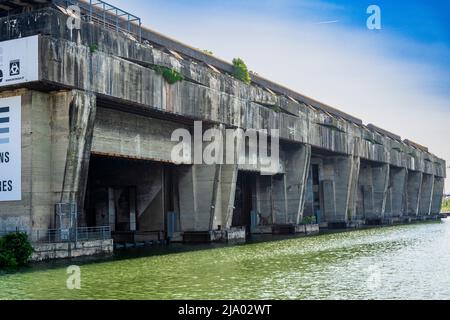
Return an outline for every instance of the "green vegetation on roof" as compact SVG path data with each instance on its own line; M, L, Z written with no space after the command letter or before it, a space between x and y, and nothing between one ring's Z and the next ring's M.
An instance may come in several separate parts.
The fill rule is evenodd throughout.
M242 81L247 84L251 84L251 78L247 67L244 61L240 58L236 58L234 59L233 60L233 66L234 70L233 74L235 78Z

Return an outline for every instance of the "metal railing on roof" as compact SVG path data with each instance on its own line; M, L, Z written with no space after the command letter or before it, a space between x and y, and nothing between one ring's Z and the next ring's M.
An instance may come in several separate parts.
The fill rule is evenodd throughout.
M103 26L106 28L119 32L123 32L135 36L139 42L142 40L142 22L140 18L115 6L100 0L53 0L53 3L66 9L72 6L76 6L80 8L81 18L85 21L98 24Z

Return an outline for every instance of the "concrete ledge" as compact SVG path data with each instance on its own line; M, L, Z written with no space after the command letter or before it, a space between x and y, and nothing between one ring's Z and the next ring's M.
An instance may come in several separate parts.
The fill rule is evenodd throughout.
M34 250L35 250L31 258L31 262L37 262L56 259L65 259L86 256L102 255L113 254L113 239L108 240L86 241L74 243L33 244Z
M273 230L271 225L266 225L268 226L257 226L252 228L251 231L252 234L272 234L273 232Z
M246 237L246 232L245 228L231 228L233 229L225 230L204 231L196 232L184 232L182 237L184 243L200 243L223 242L236 242L245 241Z
M365 221L363 220L352 220L347 222L347 228L353 229L357 229L362 227L363 226Z
M347 229L347 221L331 221L333 222L328 222L328 229Z
M300 234L315 234L319 233L320 229L319 224L312 224L310 225L296 225L295 228L295 233Z
M384 219L382 218L368 218L367 220L366 218L365 225L372 226L383 225Z
M272 226L272 234L277 235L284 235L295 234L296 232L296 226L295 226L292 224L278 224Z

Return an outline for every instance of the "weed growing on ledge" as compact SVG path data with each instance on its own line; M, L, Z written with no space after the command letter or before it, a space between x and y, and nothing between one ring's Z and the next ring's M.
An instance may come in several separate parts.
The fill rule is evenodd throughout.
M244 83L249 84L251 83L251 78L247 67L243 60L240 58L235 58L234 60L233 58L234 73L234 77L239 80L243 81Z
M302 221L299 223L302 225L309 225L316 224L316 217L314 216L307 216L309 217L304 217Z
M89 49L91 53L96 53L94 52L98 51L98 45L96 44L91 44L89 47Z
M162 75L166 82L167 82L171 85L184 80L184 77L178 72L172 69L166 67L160 66L155 65L154 67L153 65L153 69L157 74Z

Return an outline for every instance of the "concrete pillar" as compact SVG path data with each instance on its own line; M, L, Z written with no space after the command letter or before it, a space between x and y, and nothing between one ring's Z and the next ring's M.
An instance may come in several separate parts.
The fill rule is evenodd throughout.
M180 217L181 231L210 231L213 227L217 190L219 170L219 165L192 165L179 168L179 183L180 205Z
M370 165L366 163L360 164L360 169L358 181L357 198L357 219L362 220L366 219L366 217L372 213L374 208L373 197L372 169Z
M424 173L422 178L422 182L420 195L419 208L419 212L418 212L420 216L429 216L431 212L432 201L434 184L434 176L432 175L426 174Z
M179 178L180 217L181 231L208 231L220 229L229 229L232 224L235 197L236 185L238 170L237 165L193 165L178 168Z
M79 224L84 225L85 221L83 212L84 200L88 175L91 148L96 110L96 99L95 95L85 92L73 90L73 91L54 93L53 98L52 127L52 165L53 189L55 193L55 203L59 202L64 203L76 203L78 207L79 217Z
M219 225L223 229L229 229L232 225L235 197L237 176L238 176L238 165L220 165L220 179L218 185L218 189L215 208L215 213L214 217L213 228L216 229Z
M403 168L391 167L390 172L390 183L389 187L390 199L390 217L399 217L403 216L404 210L404 201L406 193L405 190L407 183L407 169Z
M436 215L440 214L442 205L444 190L445 181L444 178L435 176L434 179L433 193L432 194L431 213L432 215Z
M378 164L376 165L372 165L372 170L373 192L373 207L372 218L377 219L383 219L384 217L385 208L387 196L387 192L389 183L389 176L390 166L387 164Z
M350 193L349 198L348 209L349 219L354 220L358 220L356 212L357 200L357 192L360 169L361 162L359 157L353 157L352 171L351 175L350 184Z
M322 187L325 221L329 223L338 222L336 223L347 222L351 217L351 208L355 206L349 202L352 198L351 194L355 192L359 169L360 162L359 158L351 156L338 156L336 157L325 157L323 163L324 178L322 182Z
M407 202L406 200L407 205L406 212L408 216L416 217L418 215L419 207L419 201L421 192L422 178L423 176L421 172L408 171L407 178Z
M287 216L287 223L299 224L303 217L303 212L305 201L308 176L309 176L311 157L311 147L306 145L302 145L298 146L294 146L286 150L286 172L285 176L286 182Z

